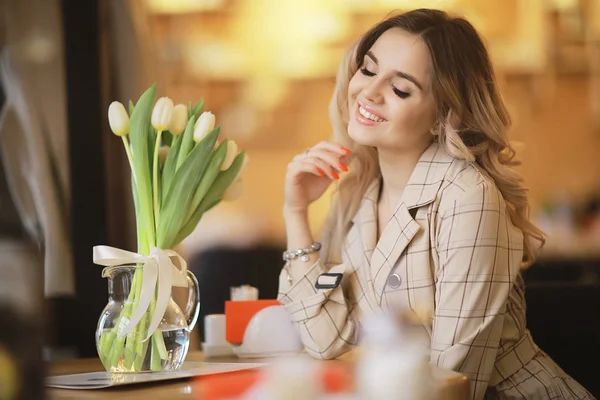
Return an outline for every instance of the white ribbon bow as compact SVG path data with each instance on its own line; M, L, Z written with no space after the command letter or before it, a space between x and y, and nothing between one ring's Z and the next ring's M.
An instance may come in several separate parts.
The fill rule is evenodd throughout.
M187 265L184 259L172 250L163 250L156 247L152 248L149 256L144 256L140 254L108 246L94 246L93 251L93 260L95 264L109 267L138 264L143 264L143 277L140 298L137 307L127 325L118 333L118 337L123 337L133 331L134 327L138 324L149 307L158 281L158 286L156 304L148 330L147 337L143 340L148 340L158 327L167 309L171 295L171 286L188 287L187 274ZM181 270L176 267L170 259L175 256L180 262Z

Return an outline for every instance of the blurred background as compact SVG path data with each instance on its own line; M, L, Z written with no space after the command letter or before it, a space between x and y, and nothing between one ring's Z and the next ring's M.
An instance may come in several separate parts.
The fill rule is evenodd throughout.
M45 360L95 356L93 333L107 294L100 267L93 264L91 248L99 243L135 251L135 229L127 162L121 144L108 129L106 113L110 101L135 101L146 88L156 81L159 96L170 96L176 104L205 99L205 109L215 113L223 134L247 150L251 160L245 174L245 193L237 202L220 204L204 217L197 230L177 250L185 256L202 284L202 315L221 312L231 286L250 284L259 288L261 298L275 298L285 236L281 213L286 165L294 155L331 135L327 111L340 58L346 48L367 29L391 13L421 7L441 8L467 17L485 37L514 125L510 132L530 193L533 217L550 238L539 262L526 272L529 323L535 339L564 369L597 394L600 389L594 375L600 355L600 0L84 0L0 0L0 158L0 277L0 299L25 307L19 299L29 291L41 298L27 310L35 317L42 329ZM317 236L330 202L326 195L311 208L312 227ZM6 330L8 319L0 319L1 331ZM201 341L202 322L196 330Z

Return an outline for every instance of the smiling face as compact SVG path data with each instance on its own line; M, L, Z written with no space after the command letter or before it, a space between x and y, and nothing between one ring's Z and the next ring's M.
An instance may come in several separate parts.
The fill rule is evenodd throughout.
M401 151L419 150L423 151L432 140L431 129L435 121L435 104L431 89L431 72L429 51L424 42L417 36L398 28L391 28L381 35L364 57L362 64L349 83L348 92L349 115L348 134L353 140L362 145L376 147L380 150Z

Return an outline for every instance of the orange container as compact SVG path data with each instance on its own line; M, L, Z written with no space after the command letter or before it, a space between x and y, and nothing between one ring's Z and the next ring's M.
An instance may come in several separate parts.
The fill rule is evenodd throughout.
M261 369L253 369L205 376L195 378L197 398L205 400L221 400L237 398L241 396L264 378L264 371ZM337 361L329 361L322 363L319 367L319 380L324 392L328 394L335 394L352 393L354 389L353 376L353 369L349 364Z
M263 309L270 306L276 306L281 304L276 300L255 300L251 301L226 301L225 304L226 328L226 340L232 344L239 344L243 342L245 330L252 317L258 312Z

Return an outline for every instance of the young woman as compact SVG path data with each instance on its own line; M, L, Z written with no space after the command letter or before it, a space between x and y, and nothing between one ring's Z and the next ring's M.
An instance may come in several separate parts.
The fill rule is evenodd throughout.
M528 200L519 175L512 169L514 153L506 135L511 121L499 94L489 56L480 36L466 19L451 17L443 11L420 9L390 18L370 29L348 53L341 66L330 111L334 130L333 142L321 142L293 159L286 174L284 215L288 239L287 263L281 273L279 298L297 326L306 349L313 356L326 359L338 357L358 342L361 320L385 307L408 308L427 316L422 324L430 336L430 363L468 375L473 398L566 399L588 399L594 397L561 370L533 341L526 327L524 291L520 268L533 262L545 236L528 219ZM306 211L343 172L323 234L323 247L312 239Z

